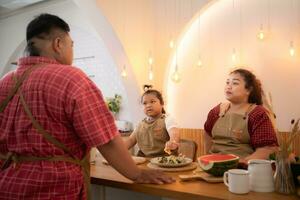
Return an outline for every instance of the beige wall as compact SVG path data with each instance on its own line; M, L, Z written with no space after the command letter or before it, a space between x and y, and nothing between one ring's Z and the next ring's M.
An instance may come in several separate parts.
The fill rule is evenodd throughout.
M169 72L166 76L166 87L168 102L168 111L175 116L182 127L197 128L202 128L206 119L207 114L212 107L225 100L223 90L228 73L232 70L234 66L244 66L254 72L262 82L265 91L272 93L274 109L277 116L277 122L279 130L285 131L290 129L290 123L291 119L300 117L300 81L299 77L300 73L300 0L294 1L293 8L290 1L273 0L269 7L267 0L240 0L235 1L235 10L232 6L232 1L224 1L217 1L201 13L200 32L199 31L197 18L186 30L180 39L180 45L178 49L178 62L182 80L177 84L171 82L169 76L174 69L174 65L170 66ZM262 41L258 40L257 37L261 23L263 23L267 34L266 40ZM289 46L290 40L293 40L296 53L292 58L289 54ZM203 60L203 68L197 68L196 65L199 49ZM236 48L237 58L237 63L232 62L231 55L233 48Z
M114 29L120 40L123 46L138 82L140 89L142 89L142 85L146 83L153 84L156 89L163 90L163 88L165 73L172 51L169 47L169 43L170 35L173 34L176 39L182 30L189 22L195 14L208 0L97 0L99 7ZM148 62L149 52L152 53L154 60L154 77L153 81L148 81Z

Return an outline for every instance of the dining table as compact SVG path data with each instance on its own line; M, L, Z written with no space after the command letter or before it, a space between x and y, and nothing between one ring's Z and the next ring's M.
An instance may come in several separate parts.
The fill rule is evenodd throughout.
M281 194L274 192L267 193L251 192L242 195L236 194L229 192L227 187L222 183L209 183L205 181L201 180L181 181L178 175L188 175L193 173L193 170L189 171L169 172L164 172L168 175L174 178L176 182L169 184L158 185L152 184L138 184L126 178L109 165L105 164L101 162L91 165L91 184L108 187L123 189L131 191L138 192L161 197L164 197L181 200L222 200L226 199L235 200L288 200L300 199L295 195L287 195ZM147 169L147 161L146 163L138 165L141 168Z

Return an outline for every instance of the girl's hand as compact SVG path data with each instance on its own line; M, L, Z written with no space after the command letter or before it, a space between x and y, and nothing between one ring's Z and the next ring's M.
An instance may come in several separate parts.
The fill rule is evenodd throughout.
M178 143L174 140L166 142L165 147L165 152L171 152L169 151L174 150L178 148L179 147L179 143Z

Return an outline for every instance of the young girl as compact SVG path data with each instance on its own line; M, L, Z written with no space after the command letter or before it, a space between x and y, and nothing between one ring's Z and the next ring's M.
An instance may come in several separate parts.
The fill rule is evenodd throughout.
M262 97L263 93L260 82L253 73L244 69L237 69L230 73L225 86L225 97L230 102L219 104L210 111L204 126L206 134L205 135L205 141L207 153L230 153L238 155L241 158L240 161L245 163L251 159L266 159L272 153L277 150L278 145L275 131L270 118L270 114L262 105Z
M124 142L129 150L132 147L137 143L139 149L138 156L152 157L157 156L165 155L173 150L177 150L179 143L179 131L176 122L169 116L165 114L164 106L164 102L161 94L158 90L148 89L142 96L141 102L142 102L146 116L138 125L137 127L127 140Z

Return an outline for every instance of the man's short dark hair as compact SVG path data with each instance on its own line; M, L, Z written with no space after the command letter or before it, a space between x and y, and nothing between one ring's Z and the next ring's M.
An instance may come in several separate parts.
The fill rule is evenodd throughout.
M26 34L26 38L27 42L32 38L36 36L38 36L44 33L49 34L51 30L55 29L59 29L65 32L69 32L70 30L69 25L63 20L57 16L49 14L41 14L38 16L28 24Z
M34 46L33 42L29 41L34 37L42 37L42 35L48 35L50 34L52 30L57 29L67 33L70 31L69 25L63 20L57 16L45 13L37 16L28 24L26 31L27 51L30 56L39 56L39 52L38 51Z

